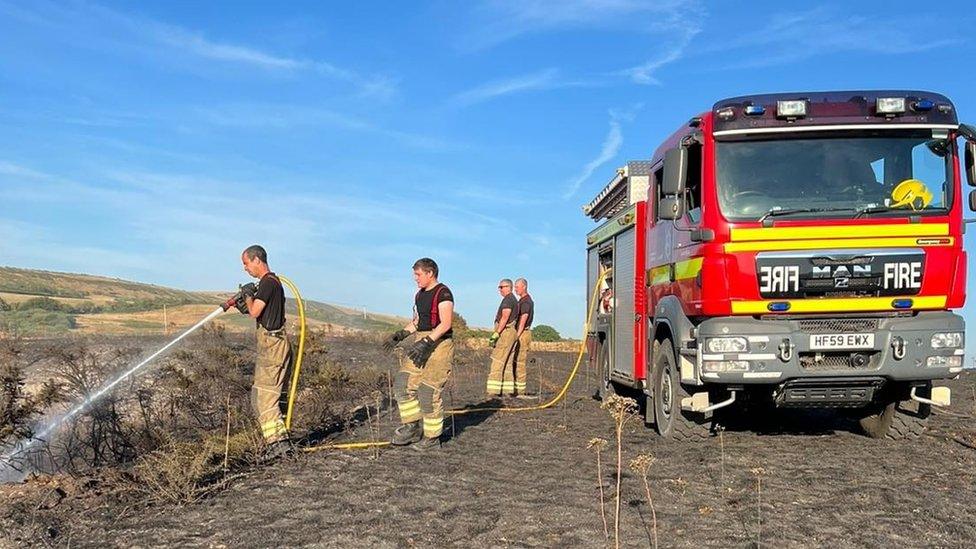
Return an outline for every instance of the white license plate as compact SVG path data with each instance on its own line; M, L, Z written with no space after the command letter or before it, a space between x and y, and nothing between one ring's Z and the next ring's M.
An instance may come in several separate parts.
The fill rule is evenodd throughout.
M870 349L874 348L875 338L874 334L850 333L846 334L822 334L810 335L810 350L836 350L859 349Z

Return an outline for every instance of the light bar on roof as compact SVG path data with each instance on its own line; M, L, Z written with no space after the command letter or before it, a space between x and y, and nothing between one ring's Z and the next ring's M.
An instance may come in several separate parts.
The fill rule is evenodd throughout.
M782 100L777 102L777 117L784 118L801 118L807 115L807 100Z
M906 109L906 99L903 97L880 97L876 99L876 110L877 114L892 115L905 113Z

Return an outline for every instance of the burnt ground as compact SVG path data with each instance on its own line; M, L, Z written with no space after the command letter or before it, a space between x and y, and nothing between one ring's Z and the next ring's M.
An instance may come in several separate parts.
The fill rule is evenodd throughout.
M308 453L258 469L211 498L188 506L113 507L104 505L77 512L69 540L62 536L47 543L80 546L139 546L258 547L303 545L357 547L442 546L605 546L595 455L586 445L594 436L612 439L603 454L603 477L611 535L613 531L614 448L611 418L592 397L594 383L585 371L575 381L565 402L548 410L523 413L481 413L455 417L453 438L438 450L421 454L410 448ZM954 401L950 411L933 416L928 436L912 442L878 441L862 436L848 420L825 413L785 413L772 420L747 419L703 443L662 442L637 418L628 424L624 438L620 536L622 546L651 546L653 537L652 515L640 478L625 463L642 452L657 458L649 473L660 547L746 546L913 547L962 547L976 544L976 522L972 518L976 494L976 426L976 376L968 374L950 383ZM482 402L487 353L464 354L446 403L458 408ZM541 370L547 397L565 377L575 357L565 353L538 353L529 389L537 387ZM338 442L374 439L366 425L337 435ZM386 439L394 424L384 414L380 434Z

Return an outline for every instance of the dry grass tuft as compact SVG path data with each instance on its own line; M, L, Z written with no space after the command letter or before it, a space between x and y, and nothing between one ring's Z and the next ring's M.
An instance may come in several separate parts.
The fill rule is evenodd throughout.
M595 437L588 442L587 448L593 450L596 455L597 478L599 490L600 508L601 517L604 529L605 539L609 539L609 532L605 508L605 496L602 477L602 470L601 455L608 443L606 439Z
M652 516L653 546L656 549L658 546L658 538L656 514L648 479L648 475L651 467L655 462L656 458L649 454L641 454L629 462L630 468L634 471L640 473L642 478L646 497L651 510Z
M629 420L636 416L638 409L637 402L633 399L611 394L604 401L601 407L609 413L614 422L614 426L617 449L615 500L614 535L615 548L619 548L620 500L622 465L622 435L624 427Z

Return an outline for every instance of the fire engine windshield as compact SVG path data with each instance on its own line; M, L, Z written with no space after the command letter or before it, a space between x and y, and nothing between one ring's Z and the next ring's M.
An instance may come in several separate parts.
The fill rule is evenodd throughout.
M820 217L846 217L903 215L907 212L944 211L951 203L952 179L950 145L947 136L933 137L933 130L893 134L851 134L755 141L726 141L716 143L717 183L721 211L728 220L758 220L771 216Z

